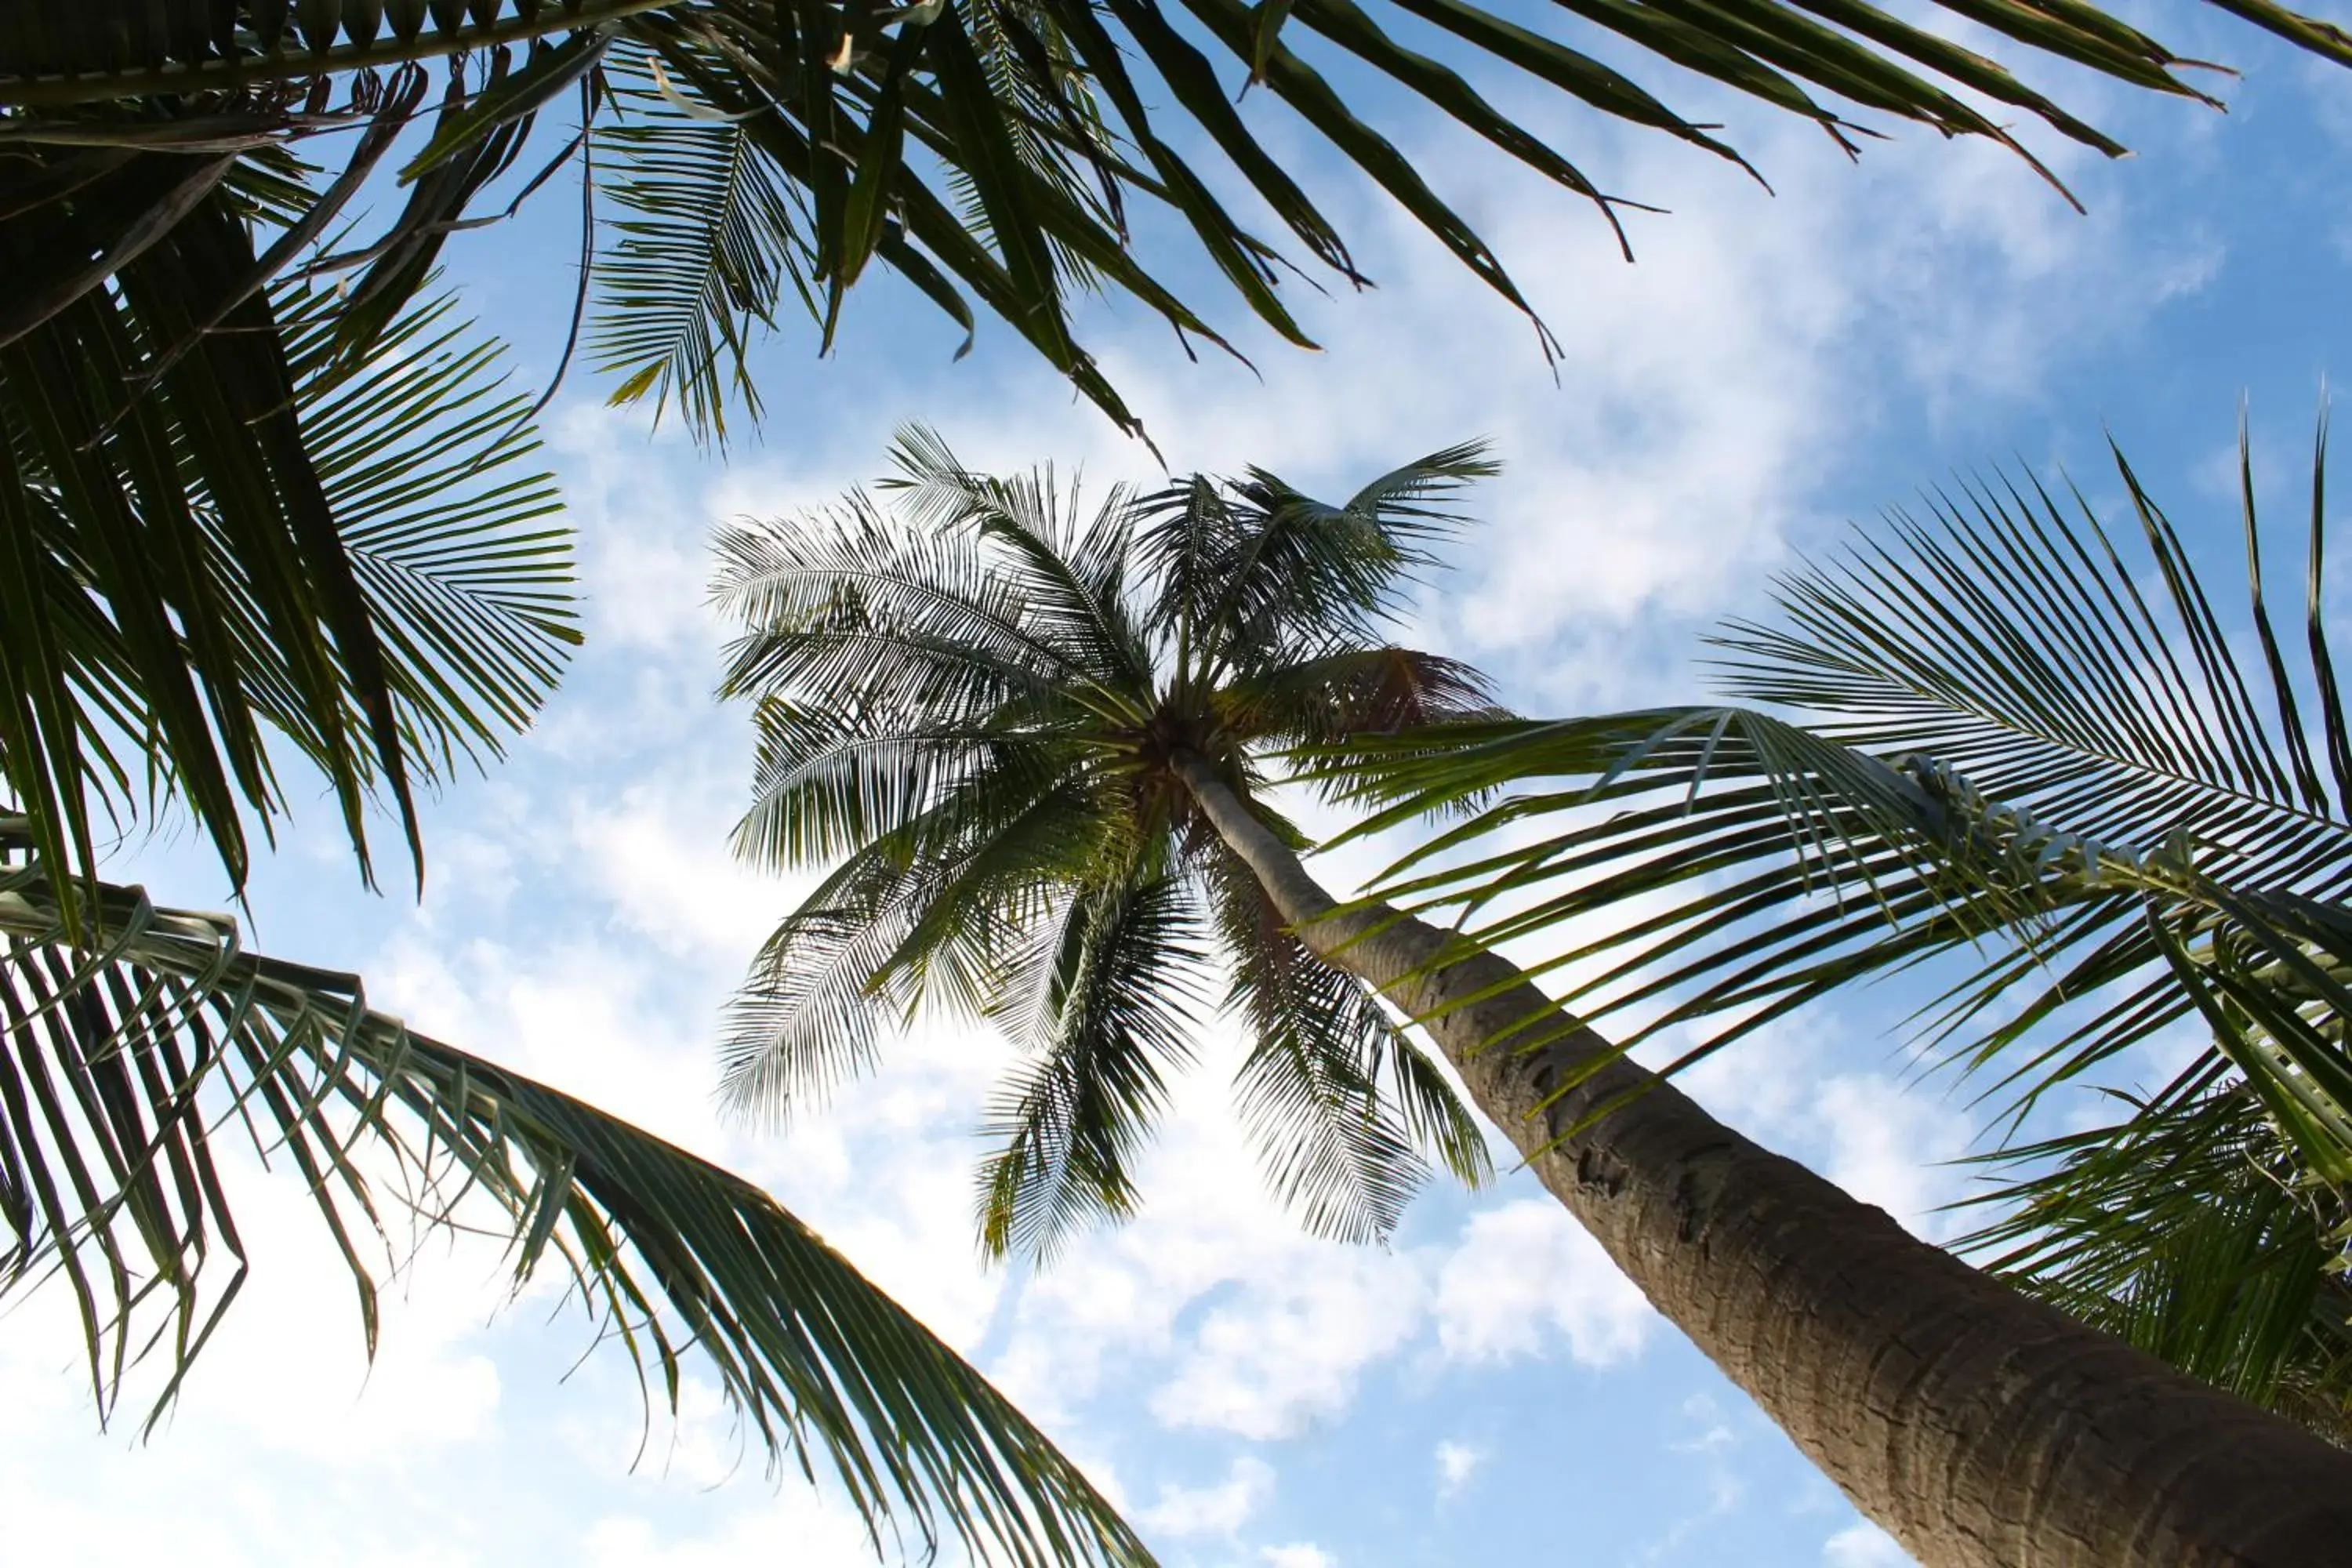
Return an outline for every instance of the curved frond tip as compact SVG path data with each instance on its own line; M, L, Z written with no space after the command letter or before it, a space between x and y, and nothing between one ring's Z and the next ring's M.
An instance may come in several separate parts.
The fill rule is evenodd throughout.
M230 920L155 908L138 889L100 886L81 915L89 946L66 945L55 886L22 866L0 873L0 1291L53 1279L76 1298L100 1409L113 1408L129 1369L152 1357L162 1373L159 1416L235 1296L246 1265L222 1139L248 1139L267 1161L290 1163L351 1266L373 1348L375 1287L370 1258L387 1250L383 1195L391 1194L427 1223L486 1227L512 1237L517 1285L545 1266L562 1269L573 1299L674 1401L688 1369L713 1375L772 1459L831 1475L876 1540L929 1556L944 1531L986 1560L1041 1568L1073 1563L1148 1565L1150 1556L1082 1473L970 1366L771 1198L747 1182L549 1087L424 1036L368 1007L359 981L246 952Z

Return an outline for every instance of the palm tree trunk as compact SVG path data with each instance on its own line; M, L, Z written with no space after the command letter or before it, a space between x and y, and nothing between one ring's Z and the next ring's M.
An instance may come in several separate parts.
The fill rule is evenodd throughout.
M1211 823L1312 948L1428 1025L1480 1107L1654 1304L1754 1399L1853 1502L1930 1568L2015 1568L2019 1565L2313 1568L2352 1563L2352 1455L2012 1290L1904 1231L1889 1215L1722 1125L1685 1095L1630 1061L1613 1058L1554 1101L1554 1089L1609 1048L1507 962L1380 905L1344 912L1205 761L1183 758L1177 768ZM1565 1135L1587 1110L1631 1096L1586 1131Z

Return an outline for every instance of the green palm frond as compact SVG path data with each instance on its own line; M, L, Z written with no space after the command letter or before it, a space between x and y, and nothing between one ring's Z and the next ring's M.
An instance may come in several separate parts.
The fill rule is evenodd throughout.
M2250 596L2243 619L2225 622L2172 524L2116 454L2131 532L2109 531L2078 495L2070 510L2033 479L1973 486L1780 583L1777 621L1732 624L1716 639L1728 694L1777 708L1677 709L1548 723L1467 724L1349 751L1342 790L1390 803L1364 832L1436 806L1484 803L1392 873L1402 893L1464 912L1482 940L1540 942L1570 1006L1608 1023L1624 1049L1674 1027L1697 1036L1678 1067L1853 981L1934 963L1959 967L1918 1017L1959 1063L1991 1072L2011 1118L2187 1020L2212 1041L2180 1085L2127 1124L2017 1152L2024 1173L1998 1197L2026 1206L1985 1234L2042 1288L2189 1368L2309 1415L2326 1381L2298 1357L2337 1354L2333 1329L2305 1342L2305 1310L2331 1310L2339 1237L2307 1230L2352 1183L2352 744L2324 618L2325 425L2313 468L2298 649L2279 635L2242 438L2242 515ZM2159 1210L2153 1189L2124 1200L2133 1157L2223 1111L2259 1119L2271 1155L2256 1163L2294 1192L2307 1231L2289 1247L2286 1211L2236 1182L2176 1195L2200 1217L2135 1226ZM2240 1268L2272 1271L2239 1290L2212 1283ZM2108 1229L2070 1252L2075 1223Z
M1717 637L1727 694L1795 711L1802 724L1748 708L1672 710L1556 723L1462 727L1452 744L1398 745L1358 786L1404 803L1380 820L1547 775L1564 787L1507 798L1420 853L1453 852L1492 829L1567 814L1568 829L1412 882L1420 895L1515 903L1478 927L1500 941L1641 895L1662 912L1555 955L1580 966L1577 1005L1611 1008L1674 996L1643 1032L1714 1016L1742 1028L1855 976L1960 950L1996 926L2032 940L1993 949L1935 1014L1940 1031L1958 1031L2030 984L2042 998L1969 1045L1987 1056L2041 1026L2063 997L2103 1001L2032 1058L2033 1073L2075 1074L2190 1013L2143 901L2160 897L2250 931L2252 894L2336 903L2352 885L2352 831L2315 759L2351 755L2318 602L2325 519L2315 505L2306 583L2305 668L2292 671L2262 611L2263 664L2248 666L2166 518L2117 456L2141 562L2080 502L2074 516L2033 481L1935 499L1926 521L1901 516L1833 563L1783 580L1778 624L1735 623ZM2250 556L2262 552L2248 481L2244 521ZM2152 861L2178 868L2168 879L2143 875Z
M235 883L249 865L248 824L284 808L269 742L285 740L326 778L364 867L370 797L384 796L415 839L410 781L489 754L530 721L574 644L568 531L548 521L558 506L551 482L528 466L537 444L523 421L526 400L500 388L495 342L453 318L447 300L412 305L355 353L340 341L332 296L299 282L257 292L223 316L226 331L192 337L227 276L253 266L253 247L226 193L215 191L210 220L186 219L120 274L120 287L87 292L0 351L0 533L10 560L0 646L0 775L50 863L89 872L99 846L94 813L126 826L168 797L208 834Z
M1455 1173L1474 1183L1484 1178L1484 1142L1444 1081L1413 1077L1402 1053L1412 1048L1363 984L1324 963L1288 928L1247 868L1220 851L1207 868L1215 920L1232 973L1224 1009L1245 1028L1245 1053L1235 1077L1235 1106L1274 1191L1312 1233L1356 1243L1388 1237L1429 1174L1421 1146L1433 1145L1458 1163L1465 1150L1477 1150ZM1379 1070L1385 1061L1397 1063L1400 1077L1384 1096Z
M1150 650L1126 600L1131 537L1127 491L1114 487L1086 522L1076 521L1080 500L1074 489L1065 505L1051 469L1005 480L965 471L932 433L918 429L903 433L892 453L901 473L888 484L901 492L901 513L917 531L970 531L976 546L1009 554L1023 616L1040 641L1070 652L1069 661L1106 693L1148 687L1151 678Z
M415 305L376 333L365 357L348 359L334 337L342 322L326 296L299 286L280 291L313 457L380 640L409 756L439 777L465 758L478 763L500 755L505 737L529 728L581 639L573 602L570 529L556 521L562 502L550 475L524 467L540 449L526 395L505 387L498 342L453 319L453 295Z
M974 1018L1001 1009L998 955L1049 917L1055 884L1120 860L1105 849L1106 830L1085 794L1066 782L1066 754L1010 748L997 767L980 769L931 799L899 827L862 843L770 937L737 1004L723 1058L722 1091L737 1108L782 1117L871 1061L877 1029L933 1004Z
M598 136L599 174L618 214L604 224L612 237L595 266L604 285L586 345L591 365L623 374L611 395L615 404L651 395L657 418L674 397L689 426L724 439L730 394L755 423L763 409L747 368L750 331L772 329L788 287L814 310L810 279L819 264L802 238L809 225L772 161L761 156L742 121L671 113L650 73L654 58L638 48L616 51L609 68L616 121Z
M368 1007L358 980L245 952L227 918L155 909L138 889L100 886L81 914L87 946L67 946L55 887L22 861L0 872L0 1291L57 1277L75 1296L101 1408L113 1408L129 1369L152 1357L163 1374L159 1416L235 1296L247 1263L232 1204L247 1173L240 1146L301 1178L351 1269L373 1350L379 1259L389 1259L388 1196L431 1224L486 1227L512 1237L517 1289L543 1266L560 1267L574 1299L674 1400L689 1367L712 1374L772 1459L831 1472L882 1547L886 1535L929 1552L946 1528L990 1562L1148 1563L1149 1555L1080 1473L962 1361L757 1187L563 1094L415 1032ZM21 853L22 820L0 825Z
M2263 1101L2209 1057L2147 1101L2130 1100L2126 1120L2002 1152L1998 1164L2019 1173L1977 1201L2003 1211L1957 1245L2013 1284L2213 1383L2294 1416L2340 1441L2352 1437L2352 1294L2339 1268L2347 1215L2340 1193L2315 1182L2264 1114Z
M1222 682L1244 670L1286 669L1305 657L1378 646L1380 624L1397 611L1410 584L1438 563L1432 547L1467 524L1454 502L1468 486L1500 470L1475 441L1435 452L1378 479L1339 506L1319 501L1257 468L1222 494L1203 493L1198 486L1171 488L1138 509L1146 521L1136 535L1139 563L1169 584L1156 623L1173 632L1204 682Z
M1369 736L1377 746L1381 738L1434 726L1505 721L1508 713L1493 700L1492 686L1482 672L1461 661L1403 647L1339 647L1235 681L1221 693L1221 705L1232 723L1245 732L1294 747L1316 749L1327 760L1351 737Z
M1192 1055L1188 1037L1204 953L1190 892L1180 877L1116 882L1072 900L1062 921L1046 923L1012 967L1006 1004L1026 1010L1016 1034L1030 1057L998 1093L982 1134L993 1148L977 1174L979 1231L984 1250L999 1258L1017 1252L1042 1262L1084 1226L1129 1217L1139 1202L1131 1168L1166 1100L1165 1068L1189 1067Z
M1219 331L1134 253L1147 209L1189 231L1248 312L1288 341L1308 342L1276 290L1287 262L1216 194L1242 186L1306 254L1351 284L1367 282L1335 225L1234 101L1244 87L1274 98L1507 300L1533 314L1500 257L1329 73L1336 66L1427 106L1601 213L1622 242L1623 199L1602 189L1570 157L1496 107L1496 89L1532 82L1599 115L1656 131L1745 166L1737 149L1580 45L1585 34L1813 122L1853 153L1874 115L2000 142L2049 171L1978 99L2110 155L2121 145L1989 58L1937 30L1848 0L1720 6L1572 0L1564 27L1547 27L1458 0L1307 0L1255 8L1240 0L939 0L892 10L844 0L586 0L552 9L517 0L26 0L0 18L0 145L147 146L164 137L256 149L363 121L394 127L421 113L421 60L437 60L452 88L425 152L404 170L417 196L369 251L381 260L352 308L364 323L398 304L548 107L578 90L587 127L558 157L588 147L625 215L600 266L608 285L595 349L625 395L652 395L715 437L732 399L757 415L744 355L797 295L830 345L845 292L879 258L971 333L978 304L1009 325L1116 420L1132 416L1072 331L1070 297L1095 289L1131 297L1189 340L1223 345ZM2147 90L2212 102L2185 74L2197 66L2114 16L2069 0L1943 0L1949 26L2000 32L2040 63L2063 60ZM2214 3L2326 59L2352 64L2352 39L2334 26L2260 0ZM316 85L338 78L355 85L344 110L326 113Z
M756 629L732 646L721 690L730 696L796 687L856 690L860 705L897 715L953 702L940 719L950 723L1018 697L1049 702L1056 692L1071 693L1071 700L1117 709L1118 699L1106 685L1112 674L1032 623L1025 599L1002 573L991 573L984 542L968 530L926 531L897 528L862 497L793 532L753 527L721 530L716 543L721 564L715 596L720 609Z

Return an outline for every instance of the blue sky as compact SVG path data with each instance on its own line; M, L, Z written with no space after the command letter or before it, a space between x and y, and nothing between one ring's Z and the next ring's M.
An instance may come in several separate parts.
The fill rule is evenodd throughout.
M1177 1568L1349 1568L1493 1561L1868 1568L1903 1562L1528 1182L1426 1194L1386 1252L1310 1242L1266 1201L1223 1110L1217 1038L1149 1167L1140 1219L1078 1244L1045 1277L979 1269L968 1230L971 1131L1005 1047L965 1032L919 1031L824 1114L772 1137L719 1122L710 1102L718 1005L793 888L730 867L723 838L749 780L744 717L710 702L720 632L702 605L711 524L814 504L877 472L896 423L927 418L975 466L1082 465L1091 480L1159 471L990 322L960 364L954 329L887 285L861 293L834 360L794 331L761 351L770 426L712 455L574 379L546 426L580 538L589 646L539 727L492 776L457 781L429 809L425 896L363 894L319 804L255 880L258 946L368 975L373 1000L424 1029L541 1076L754 1174L1001 1380L1105 1481ZM1634 223L1634 268L1582 205L1503 170L1466 137L1406 116L1398 137L1486 229L1566 348L1556 384L1524 323L1355 184L1322 184L1381 288L1302 304L1323 354L1245 339L1260 374L1184 356L1133 312L1093 311L1087 329L1177 470L1261 464L1328 490L1467 435L1493 437L1510 468L1480 499L1487 524L1418 614L1416 637L1482 663L1523 711L1592 710L1689 691L1696 636L1717 615L1757 609L1771 570L1955 470L2015 459L2067 469L2108 502L2101 431L2111 428L2190 533L2229 548L2231 432L2240 395L2251 397L2267 498L2292 506L2322 377L2352 363L2344 297L2352 254L2352 83L2218 17L2168 7L2149 23L2178 47L2245 67L2227 117L2080 83L2074 98L2141 152L2119 164L2050 151L2091 212L2079 217L2011 156L1906 132L1852 167L1816 132L1721 108L1779 195L1699 154L1506 93L1609 187L1674 209ZM561 1560L599 1568L870 1562L854 1521L796 1478L772 1483L695 1385L683 1421L642 1430L627 1370L541 1295L506 1307L495 1250L436 1242L404 1271L370 1373L344 1279L287 1184L247 1189L257 1276L171 1422L150 1444L94 1428L61 1299L36 1296L0 1335L0 1558L110 1565L167 1548L194 1564L446 1565ZM1711 1062L1694 1086L1721 1114L1935 1235L1976 1121L1942 1080L1906 1085L1895 994L1865 994ZM509 331L526 378L551 366L571 289L569 217L560 199L451 252L470 307ZM195 847L167 834L122 859L165 902L216 904L221 880ZM1372 860L1326 865L1344 883Z

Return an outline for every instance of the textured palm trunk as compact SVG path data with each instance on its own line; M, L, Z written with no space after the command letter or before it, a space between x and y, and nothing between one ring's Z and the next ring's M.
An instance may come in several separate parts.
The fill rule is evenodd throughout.
M1311 946L1429 1025L1480 1107L1528 1157L1537 1175L1664 1314L1756 1401L1853 1502L1930 1568L2240 1564L2270 1568L2338 1568L2352 1562L2352 1456L2009 1289L1906 1233L1885 1214L1724 1126L1675 1088L1618 1058L1549 1104L1556 1088L1608 1048L1504 959L1481 952L1442 962L1459 942L1428 923L1380 908L1333 914L1335 901L1203 761L1182 759L1179 770L1207 816ZM1643 1090L1580 1134L1562 1136L1587 1110L1633 1090Z

